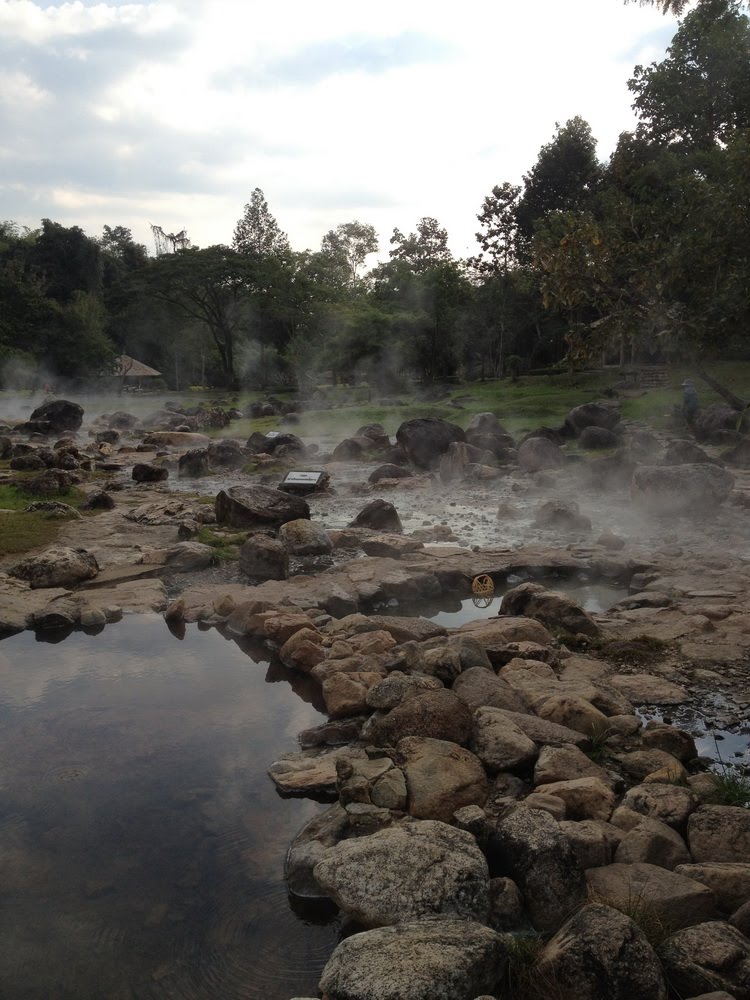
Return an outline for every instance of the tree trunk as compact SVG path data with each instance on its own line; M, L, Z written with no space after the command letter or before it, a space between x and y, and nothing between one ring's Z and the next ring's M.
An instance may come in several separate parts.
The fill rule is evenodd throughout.
M716 392L729 403L731 407L739 412L745 411L749 404L737 396L712 377L699 365L697 365L697 371L700 378Z

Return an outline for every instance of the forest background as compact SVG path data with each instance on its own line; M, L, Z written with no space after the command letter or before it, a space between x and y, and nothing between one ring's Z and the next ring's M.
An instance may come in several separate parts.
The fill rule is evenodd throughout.
M188 232L172 234L155 227L155 255L133 239L129 228L107 225L99 238L44 218L33 231L9 221L0 223L0 376L4 387L32 387L46 381L90 388L117 370L117 358L124 353L160 370L164 387L219 386L226 388L309 387L322 380L365 382L383 393L396 391L412 378L423 382L498 377L563 364L658 362L710 357L750 359L750 23L739 0L700 0L682 20L662 61L635 67L630 83L637 128L622 134L608 163L599 162L591 127L579 116L559 125L519 185L500 181L485 198L478 213L477 254L461 261L450 253L447 232L434 217L421 218L409 234L393 229L386 259L367 270L368 259L382 250L378 235L370 224L353 219L324 234L319 251L294 251L258 187L253 190L228 244L202 248L191 246ZM659 5L680 8L679 0Z

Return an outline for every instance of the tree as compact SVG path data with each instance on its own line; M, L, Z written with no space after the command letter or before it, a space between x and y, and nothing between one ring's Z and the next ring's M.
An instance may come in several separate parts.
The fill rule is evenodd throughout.
M253 277L252 266L244 255L225 246L218 245L203 249L192 248L163 256L153 261L146 274L148 286L157 298L175 306L187 316L202 323L209 331L219 356L226 387L231 390L236 388L235 360L237 341L247 327L250 289Z
M448 246L448 237L447 230L440 226L434 217L422 217L417 224L416 230L407 237L395 227L390 242L395 248L388 253L391 259L408 263L414 273L421 273L438 264L451 262L453 258Z
M557 124L553 140L541 148L537 161L528 174L524 175L524 187L516 211L519 239L518 251L522 258L527 257L536 224L543 222L550 213L560 211L573 211L585 208L595 191L601 171L596 155L596 142L587 122L577 116L562 125Z
M347 277L347 282L351 287L356 283L359 269L363 266L368 255L378 252L379 246L377 233L372 225L355 221L341 224L334 230L330 230L322 239L321 252L339 262Z
M47 295L60 302L70 302L75 291L97 294L101 294L103 269L101 250L98 243L89 237L77 226L67 228L48 219L43 219L41 232L29 250L29 263L43 279Z
M243 217L239 220L235 228L233 240L233 248L240 253L258 258L268 256L287 256L290 251L289 241L285 233L281 231L275 218L270 211L262 190L256 187L252 192L250 202L245 205Z
M750 22L747 16L740 13L738 0L704 0L681 23L663 61L646 67L637 66L628 87L636 95L633 106L640 118L639 129L656 142L680 144L687 151L706 150L726 143L730 135L738 129L750 127Z
M482 228L475 236L481 247L481 253L467 262L481 274L507 274L511 266L516 260L516 250L518 223L517 218L517 206L522 187L504 181L502 185L493 187L491 194L484 198L481 212L476 216Z

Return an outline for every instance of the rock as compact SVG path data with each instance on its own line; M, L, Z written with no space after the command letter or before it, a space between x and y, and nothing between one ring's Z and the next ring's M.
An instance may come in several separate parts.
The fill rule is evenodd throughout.
M212 469L240 469L247 463L247 457L237 441L230 439L224 439L217 441L212 441L207 450L208 463Z
M84 410L79 404L62 399L56 399L44 403L32 411L30 421L43 421L49 424L50 432L59 433L66 431L76 431L82 426Z
M597 636L600 630L594 621L578 604L565 594L547 590L539 584L523 583L506 592L501 603L500 614L504 616L525 616L539 620L546 626L553 629L562 629L573 634L579 633L590 636Z
M476 922L443 917L428 917L418 921L366 931L347 938L339 944L323 971L319 986L321 993L329 1000L463 1000L472 1000L493 990L505 971L507 963L507 952L501 936Z
M88 494L86 500L80 504L80 510L112 510L115 506L115 500L110 494L102 490L97 490Z
M368 618L369 626L382 630L388 631L398 643L404 643L410 641L422 642L435 637L446 635L447 630L442 626L425 618L403 617L380 615L370 615Z
M694 862L710 862L743 863L750 859L750 810L738 807L715 805L701 806L688 820L688 843Z
M713 461L703 449L691 441L687 440L679 440L670 444L666 450L663 459L663 464L669 466L687 464L703 464L712 463Z
M168 468L147 463L137 463L132 470L132 479L136 482L141 483L162 482L168 479L169 473Z
M193 572L205 569L214 564L216 560L216 554L212 547L201 543L189 541L182 541L168 548L165 553L165 565L175 572Z
M368 482L372 484L376 484L383 480L387 480L411 478L413 474L410 470L394 464L384 464L375 469L368 478Z
M539 746L548 745L558 747L572 745L587 750L591 745L589 738L578 732L552 722L544 720L533 715L509 712L504 713L531 739Z
M666 724L653 721L649 721L642 734L642 742L644 747L662 750L670 754L684 764L698 757L694 738L688 733Z
M705 862L700 864L692 864L688 861L675 869L678 873L702 883L711 889L716 899L718 908L724 913L731 914L750 900L750 862L740 863Z
M588 870L586 876L591 898L628 913L657 921L667 928L678 928L701 922L712 915L714 907L714 897L709 889L697 882L658 866L642 863L616 864Z
M528 711L528 704L522 693L516 691L504 680L485 667L477 666L461 672L452 685L452 691L473 711L484 706L501 708L514 712L524 713Z
M286 666L304 673L310 673L314 667L325 659L325 650L321 644L321 636L317 631L311 628L302 627L294 631L284 642L279 651L279 657Z
M308 750L288 753L272 764L268 772L280 793L292 796L331 797L335 794L337 777L337 763L342 760L351 760L366 759L365 751L357 748L344 747L326 751Z
M401 533L403 529L397 510L392 504L381 499L375 499L369 503L360 511L348 527L358 527L391 532Z
M483 646L493 666L503 665L518 654L513 645L519 643L535 643L543 647L551 645L554 640L552 636L541 623L526 617L494 617L468 622L451 633L455 636L467 636L476 640Z
M487 849L491 873L507 875L517 884L525 900L530 917L536 929L546 932L555 931L573 908L585 898L585 880L583 872L567 839L556 821L547 812L518 805L496 822L489 836Z
M659 960L643 932L628 916L606 905L589 904L574 914L540 952L536 967L541 977L581 1000L666 1000L667 990Z
M543 746L540 752L534 770L534 785L550 784L555 782L587 777L595 777L607 783L611 782L607 772L600 766L589 759L581 750L574 746L557 747L553 746Z
M641 784L630 789L623 798L622 805L642 815L657 819L678 830L684 830L690 815L695 809L697 805L696 797L690 789L681 786L657 784Z
M242 572L253 579L264 580L278 580L287 579L289 575L289 554L281 542L262 534L257 534L251 536L240 548L239 566Z
M43 458L33 452L15 456L10 459L9 468L13 471L40 471L47 468Z
M408 820L370 835L341 842L329 849L315 867L315 879L345 914L366 928L395 924L438 914L486 923L489 915L489 875L485 859L472 835L437 821Z
M334 449L332 456L332 461L354 461L361 460L363 456L371 447L371 443L365 439L359 440L356 438L348 438L341 441Z
M462 442L466 440L465 432L456 425L434 418L418 418L402 423L396 433L397 444L401 447L413 464L421 468L428 469L446 452L452 442Z
M371 741L378 746L394 746L403 738L409 736L429 737L463 745L468 744L472 734L472 714L468 707L452 692L444 690L434 690L421 693L397 705L385 715L375 720L370 731Z
M197 478L208 476L211 472L208 448L201 448L199 449L192 449L184 453L178 460L178 478Z
M16 564L9 569L9 575L29 581L31 589L54 587L73 587L86 580L91 579L99 573L99 566L93 554L84 549L75 549L60 546L50 548L38 555L32 556Z
M536 511L534 522L538 527L564 531L591 531L591 519L581 514L578 503L553 500L545 503Z
M356 432L355 437L359 439L362 438L369 440L371 449L384 449L390 447L390 439L388 434L382 424L376 423L361 426Z
M608 730L608 718L585 699L571 695L557 695L546 699L537 711L540 718L566 727L582 733L587 736L592 737L606 734Z
M495 458L493 454L482 450L466 442L456 442L451 443L448 449L440 460L439 475L441 482L446 483L456 479L462 479L466 474L469 466L480 464L495 465Z
M688 692L681 686L652 675L639 673L640 674L616 674L609 677L608 682L615 688L623 694L635 705L653 704L660 705L679 705L687 701L689 697Z
M611 864L618 845L622 838L622 833L610 823L596 820L585 820L581 821L560 821L560 828L567 838L580 865L584 871L594 867L599 867Z
M279 529L278 538L288 552L294 556L324 555L329 554L334 547L324 527L317 523L304 518L300 518L282 524Z
M628 864L637 863L647 863L671 870L678 868L678 873L691 877L689 873L681 870L691 859L684 840L678 833L663 822L648 817L643 819L625 835L617 849L614 859L616 863Z
M593 426L587 426L580 432L579 439L580 447L586 450L600 450L618 448L621 444L620 439L610 430L603 427Z
M290 846L285 863L285 876L289 892L298 897L316 899L326 897L326 893L320 887L313 874L314 867L328 849L344 838L348 830L348 820L345 811L338 802L309 821L297 835Z
M680 762L670 754L665 751L656 749L645 749L616 755L617 764L620 770L629 777L637 781L641 781L654 772L666 767L671 773L673 781L686 779L686 773Z
M399 742L397 749L397 759L405 775L408 793L407 809L410 815L423 819L439 819L449 823L457 810L465 806L476 805L482 806L486 800L488 792L487 778L482 764L475 755L454 743L432 738L407 737Z
M490 707L479 707L474 714L471 748L491 774L501 771L523 770L533 765L538 753L536 744L517 727L501 710Z
M215 506L216 518L219 524L227 524L234 527L255 529L272 528L277 529L283 524L300 518L309 519L310 514L308 505L302 498L277 490L261 486L239 486L220 491L216 497Z
M525 439L520 445L517 452L517 457L520 468L524 471L532 473L562 467L566 462L566 456L556 444L544 437L534 437Z
M434 677L418 675L408 675L400 671L392 671L387 676L371 687L367 694L367 706L372 709L389 710L404 701L426 690L437 690L443 687L442 683Z
M750 900L736 910L730 918L729 922L747 937L750 935Z
M597 777L581 777L538 786L535 791L540 794L550 795L560 799L565 803L567 818L575 820L598 820L606 822L611 816L614 806L614 794L609 786Z
M735 443L737 431L738 412L725 404L717 403L700 410L695 417L693 425L693 431L698 440L709 443Z
M676 466L641 466L635 470L631 484L631 495L633 502L651 514L662 515L703 515L712 513L726 500L734 487L735 479L732 474L716 465L691 464Z
M367 708L367 695L371 687L383 679L382 673L371 671L357 671L336 673L324 680L322 686L322 692L328 714L331 719L336 719L359 715L365 712Z
M731 925L717 921L709 921L678 931L666 940L658 949L665 972L674 989L682 996L691 996L708 989L724 990L737 1000L750 1000L750 942Z
M579 436L586 427L595 427L604 428L611 431L620 421L619 404L606 401L599 401L582 404L570 410L564 419L564 424L574 435Z

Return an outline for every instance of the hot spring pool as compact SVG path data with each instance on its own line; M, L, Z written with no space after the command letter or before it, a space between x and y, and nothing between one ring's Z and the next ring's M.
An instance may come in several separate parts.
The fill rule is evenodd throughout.
M0 995L6 1000L180 998L279 998L316 994L319 974L338 939L338 919L291 905L283 879L284 854L297 831L322 807L308 800L281 800L265 770L280 753L295 749L297 731L322 721L304 679L211 631L190 626L180 642L158 616L133 616L93 637L77 631L58 644L36 641L33 632L19 634L0 642L0 717L4 735L0 779L0 840L2 912L0 927Z

